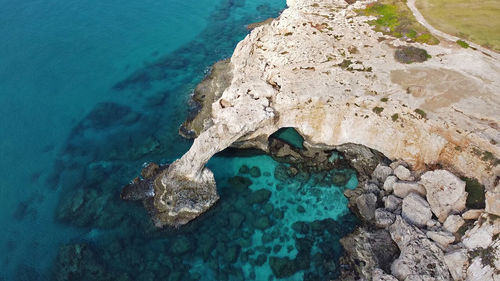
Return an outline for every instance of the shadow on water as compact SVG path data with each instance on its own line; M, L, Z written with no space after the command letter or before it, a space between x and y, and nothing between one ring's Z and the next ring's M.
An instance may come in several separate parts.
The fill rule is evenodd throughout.
M121 187L135 176L143 163L151 161L165 163L176 159L189 148L190 141L181 138L177 132L188 111L187 97L211 64L218 60L230 56L236 44L247 32L245 25L277 15L283 5L258 4L251 10L242 10L250 1L223 0L219 5L205 30L192 42L165 56L158 55L156 61L136 70L113 86L112 91L131 97L130 103L106 102L98 104L72 130L47 182L50 188L59 190L61 194L55 216L60 223L81 228L83 234L61 247L49 274L41 274L31 267L19 265L18 280L227 280L272 280L276 277L292 280L322 280L338 276L338 259L342 252L338 240L353 229L357 222L345 206L336 211L320 202L341 198L345 186L308 187L308 182L315 180L315 174L301 180L275 174L275 170L283 170L283 166L251 151L239 152L228 150L219 155L214 171L218 179L221 200L205 214L187 226L176 229L155 229L141 204L121 201L119 197ZM24 202L20 204L16 216L20 219L34 215ZM233 163L234 158L249 163L248 171L243 165ZM298 183L296 192L290 191L294 182ZM309 212L314 212L310 220L305 220ZM334 218L328 218L328 212L335 212ZM288 193L298 195L294 197L282 197ZM254 157L261 157L263 162L259 163ZM323 198L324 194L329 194L330 198Z

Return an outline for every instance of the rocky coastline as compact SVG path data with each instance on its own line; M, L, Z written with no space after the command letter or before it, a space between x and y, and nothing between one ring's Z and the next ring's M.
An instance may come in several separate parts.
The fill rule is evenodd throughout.
M351 207L363 224L341 241L346 253L341 260L343 280L500 280L500 159L500 113L500 62L498 58L478 51L461 49L445 42L432 46L389 37L374 31L368 23L372 18L359 15L356 11L365 7L370 1L287 0L288 7L279 18L254 26L252 32L237 46L231 59L215 64L211 73L196 89L193 98L193 113L180 129L181 135L195 139L191 149L182 157L154 175L146 178L152 190L147 198L133 198L143 200L157 227L186 224L209 209L219 199L213 174L205 165L213 155L229 147L261 149L279 160L294 164L299 170L328 170L332 165L353 167L358 173L360 183L357 189L345 191ZM281 128L294 128L304 139L304 149L297 149L272 137ZM401 51L412 49L425 50L425 54L401 63ZM345 162L326 161L333 151L340 153Z

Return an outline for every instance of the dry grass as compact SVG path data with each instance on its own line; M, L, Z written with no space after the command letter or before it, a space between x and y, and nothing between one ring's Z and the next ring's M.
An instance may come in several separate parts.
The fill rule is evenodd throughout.
M428 22L436 28L442 31L471 41L496 51L500 51L500 0L484 0L480 1L476 0L416 0L416 6L424 16Z

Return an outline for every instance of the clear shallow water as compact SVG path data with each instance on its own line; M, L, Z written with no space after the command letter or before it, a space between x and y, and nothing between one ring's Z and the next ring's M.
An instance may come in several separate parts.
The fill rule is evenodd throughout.
M283 249L295 243L291 226L294 222L346 217L347 225L353 224L345 206L346 202L338 188L320 192L329 209L317 214L313 202L300 202L298 197L288 198L294 185L305 185L303 198L314 199L312 194L319 194L315 186L304 182L286 182L287 187L277 191L278 180L273 176L277 163L265 157L251 158L220 157L212 160L210 166L216 175L222 195L221 203L203 219L189 227L174 231L158 231L153 229L146 213L140 205L119 201L120 187L138 174L142 163L149 161L167 162L177 158L188 149L190 142L179 137L176 131L188 113L188 95L215 61L230 56L234 47L247 33L244 25L278 15L285 5L283 0L196 1L148 0L139 2L107 0L103 1L26 1L0 0L0 33L4 39L0 41L0 146L2 181L0 188L0 221L5 228L0 234L0 251L6 254L0 258L0 280L54 280L54 274L64 281L64 270L77 262L88 265L82 272L99 272L99 279L119 280L115 274L119 271L133 280L154 280L173 277L191 272L205 273L214 280L235 280L240 274L251 278L252 268L259 281L270 276L269 262L260 267L242 261L245 252L260 245L257 240L266 232L279 232L284 238L267 244L283 244L282 249L268 256L296 255L297 249L285 253ZM289 208L280 219L268 216L275 228L257 229L247 214L260 210L259 204L241 204L239 213L246 217L241 225L245 232L234 231L219 237L214 241L232 241L245 236L252 246L244 247L238 244L237 260L203 261L198 251L187 251L181 254L169 250L170 245L186 233L190 243L199 247L204 238L199 236L198 229L211 228L200 232L216 236L217 229L209 225L228 226L211 222L227 219L224 204L230 204L238 194L224 191L237 184L231 177L237 175L242 164L259 167L263 174L258 178L239 174L252 180L249 190L265 188L272 192L268 202L274 209ZM70 280L90 280L89 276L73 273ZM212 269L222 266L244 268L240 271ZM304 212L297 212L297 204L303 204ZM302 278L303 271L289 278ZM330 233L323 238L335 240ZM313 237L312 232L301 236ZM168 271L161 268L178 269Z

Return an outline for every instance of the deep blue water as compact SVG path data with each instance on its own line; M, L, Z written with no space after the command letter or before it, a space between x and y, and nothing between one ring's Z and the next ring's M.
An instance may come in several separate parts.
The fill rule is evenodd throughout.
M178 128L187 115L189 95L214 62L230 56L234 47L247 33L246 24L277 16L285 6L285 0L147 0L139 1L95 0L32 0L26 1L0 0L0 117L0 169L2 177L0 188L0 252L0 280L200 280L266 280L275 278L269 264L281 262L297 271L284 279L292 280L313 279L316 275L333 276L338 272L335 262L342 253L337 239L354 227L355 222L348 210L341 190L357 185L353 171L336 171L347 176L347 184L340 186L320 184L321 174L299 179L276 177L276 172L287 168L266 156L240 157L227 155L215 157L209 164L216 176L222 199L217 206L190 226L159 231L154 228L141 204L119 201L120 188L138 174L144 162L168 162L178 158L189 148L190 142L177 135ZM246 173L242 166L259 167L260 177Z

